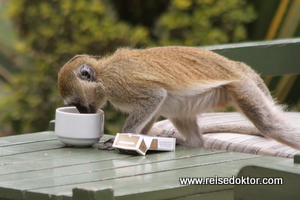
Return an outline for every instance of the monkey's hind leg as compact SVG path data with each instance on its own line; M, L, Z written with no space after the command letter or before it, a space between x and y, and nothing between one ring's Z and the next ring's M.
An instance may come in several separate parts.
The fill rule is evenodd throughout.
M172 118L170 119L173 124L180 134L183 136L184 140L185 141L179 141L179 142L189 146L198 147L204 147L204 141L199 128L197 121L197 117L188 117L186 118ZM176 139L182 140L182 137L180 137Z
M284 113L279 106L276 106L274 101L267 96L251 79L246 79L246 77L243 81L239 81L228 84L226 87L237 105L238 109L244 113L248 119L250 119L253 123L260 131L264 136L270 137L280 142L290 146L294 148L300 149L300 127L294 124L289 121L284 117Z

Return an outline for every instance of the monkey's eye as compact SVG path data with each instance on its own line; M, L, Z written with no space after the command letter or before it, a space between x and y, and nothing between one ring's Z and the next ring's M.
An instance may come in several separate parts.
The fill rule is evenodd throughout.
M96 81L96 74L92 67L86 64L84 64L80 66L77 70L77 74L82 80L91 81Z

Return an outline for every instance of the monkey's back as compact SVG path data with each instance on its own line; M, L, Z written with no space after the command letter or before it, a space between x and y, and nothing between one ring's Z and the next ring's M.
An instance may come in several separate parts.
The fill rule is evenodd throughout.
M104 59L103 66L104 74L111 76L115 75L114 80L119 80L121 84L130 84L142 86L155 85L166 88L168 90L184 90L191 86L208 83L221 82L237 79L240 77L239 70L236 69L240 67L236 62L207 50L193 47L180 47L175 46L171 47L158 47L139 50L123 48L119 50L112 55ZM123 77L127 80L122 81Z

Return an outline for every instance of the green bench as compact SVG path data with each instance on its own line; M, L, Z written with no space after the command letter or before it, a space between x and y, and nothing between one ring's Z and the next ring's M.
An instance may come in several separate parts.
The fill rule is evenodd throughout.
M215 52L233 60L240 61L244 62L250 66L258 72L263 76L274 76L290 74L300 74L300 58L299 54L300 46L300 38L295 38L291 39L273 40L270 41L254 42L235 44L222 45L218 46L213 46L201 47Z
M145 156L138 156L123 154L113 151L101 151L97 148L100 144L95 145L91 148L76 148L66 147L57 140L52 128L55 124L51 123L51 130L48 131L0 138L0 200L11 199L41 200L46 199L71 200L130 199L184 199L188 200L199 199L211 200L220 199L230 200L235 199L296 199L300 194L298 188L300 184L300 156L295 155L294 159L274 157L210 149L200 149L183 146L177 146L175 152L150 152ZM270 75L268 68L258 68L257 66L270 66L269 62L273 62L272 74L299 73L300 58L296 56L300 49L300 39L285 40L205 47L236 60L243 61L251 65L258 71L262 71L263 75ZM275 180L283 180L283 185L260 184L254 185L246 184L200 184L183 184L184 181L199 181L201 177L211 177L211 183L215 180L238 179L239 183L246 177L251 181L257 179L261 182L263 177L274 183ZM289 63L281 62L285 69L280 69L280 59L287 60L294 60ZM254 66L253 62L258 62L258 60L265 64ZM100 143L111 137L105 134ZM276 53L273 57L271 52Z

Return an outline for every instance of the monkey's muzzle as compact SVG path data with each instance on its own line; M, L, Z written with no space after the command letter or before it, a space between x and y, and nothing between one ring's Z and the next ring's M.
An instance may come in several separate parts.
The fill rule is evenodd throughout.
M96 113L96 108L94 106L90 105L86 107L87 106L83 106L79 104L75 104L75 106L80 113Z

